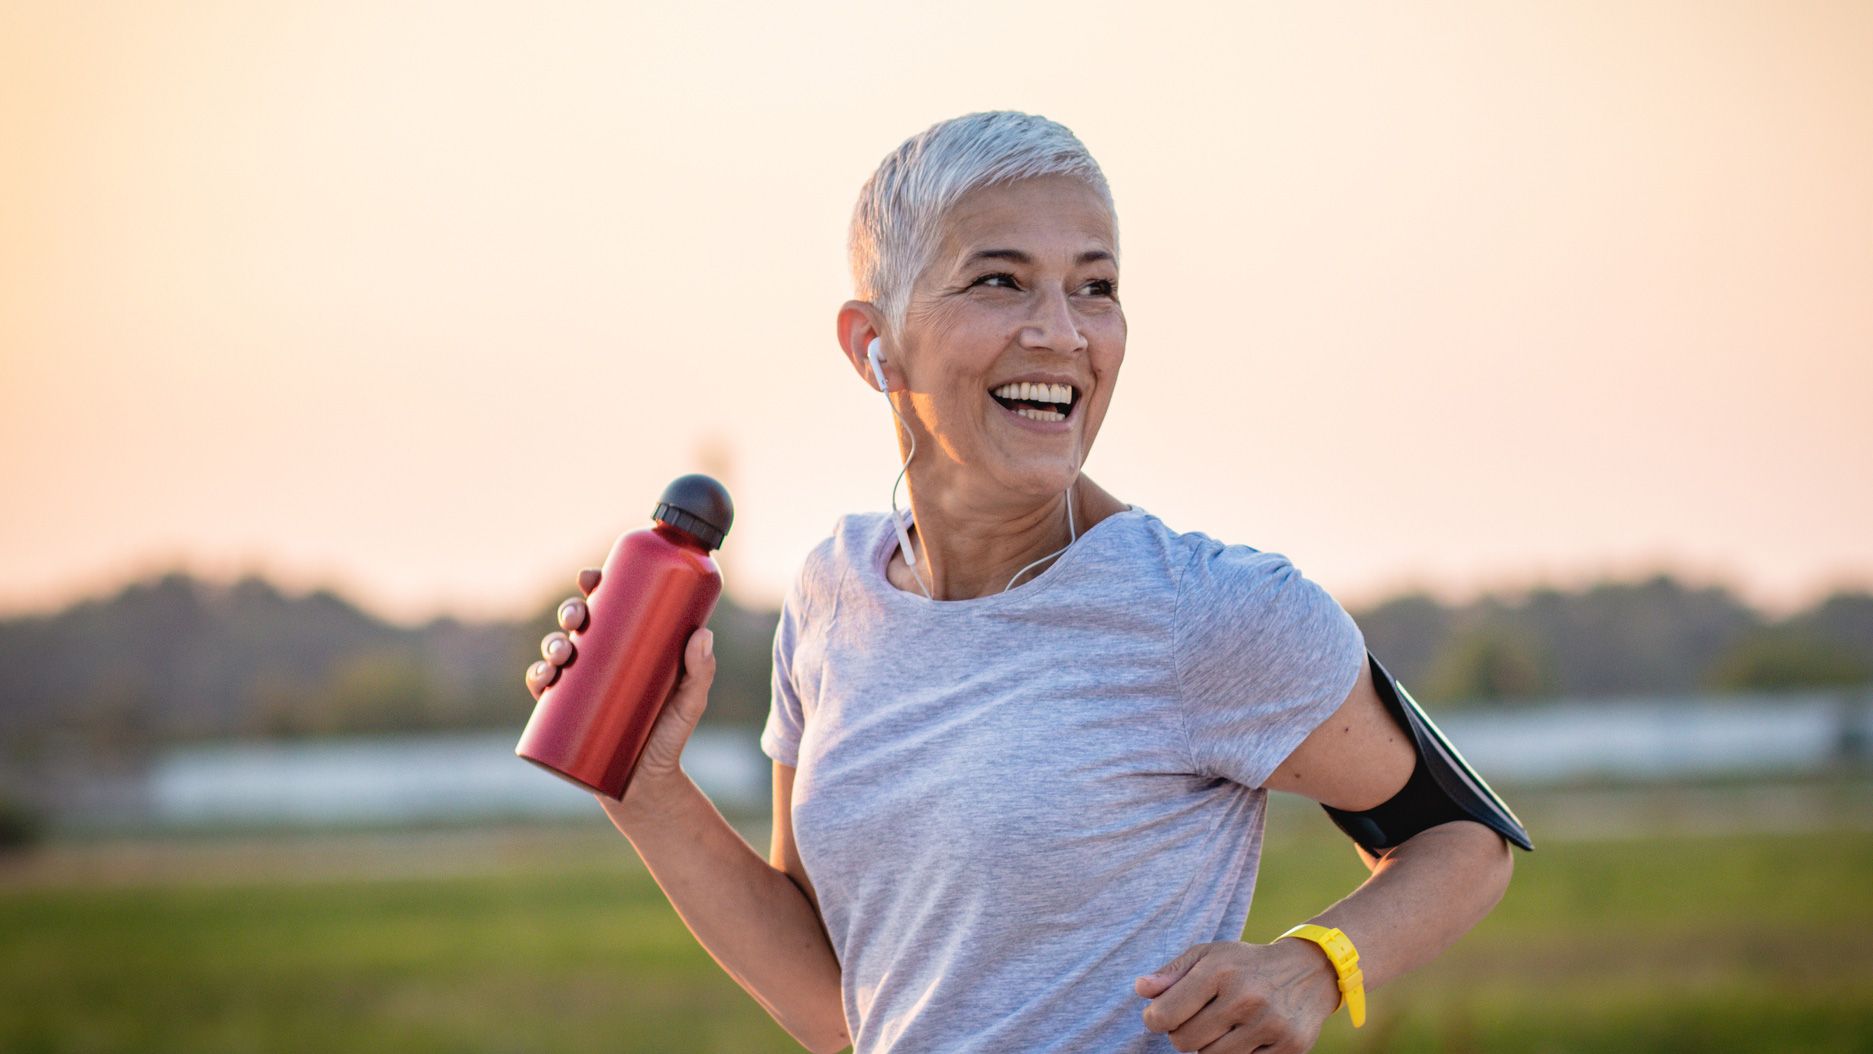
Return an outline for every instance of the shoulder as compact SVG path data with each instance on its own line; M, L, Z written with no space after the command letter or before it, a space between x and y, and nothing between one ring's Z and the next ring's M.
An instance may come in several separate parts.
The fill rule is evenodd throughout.
M1177 531L1155 516L1139 509L1126 528L1125 547L1139 557L1161 565L1177 584L1180 594L1189 591L1199 596L1219 590L1252 592L1300 576L1291 561L1281 553L1263 551L1244 544L1225 542L1202 531Z
M1207 606L1299 588L1303 593L1310 584L1285 555L1223 541L1203 531L1178 531L1153 514L1135 505L1095 525L1096 542L1087 558L1103 574L1127 582L1133 591L1148 583L1200 611Z
M836 590L850 569L861 565L875 549L880 535L890 530L889 513L864 512L843 515L836 520L829 533L814 545L807 554L788 596L787 607L805 608Z
M1177 620L1180 630L1200 636L1219 634L1235 637L1287 632L1315 633L1351 620L1345 611L1320 583L1308 577L1286 554L1225 542L1200 531L1172 533L1169 550L1177 563Z
M1320 588L1305 576L1285 554L1255 549L1246 545L1224 543L1206 535L1195 534L1182 549L1183 562L1180 583L1180 594L1190 598L1272 595L1295 591L1305 592Z
M1180 577L1173 634L1173 664L1184 705L1192 752L1201 771L1221 775L1251 787L1265 786L1276 768L1308 734L1345 701L1365 660L1363 635L1351 617L1321 585L1305 576L1286 555L1223 542L1199 531L1178 536L1179 551L1185 560Z
M808 557L805 571L821 578L830 578L834 583L851 569L864 566L877 550L881 539L892 532L891 514L884 512L859 512L842 515L835 522L829 535L818 544Z
M1088 556L1104 570L1118 569L1129 582L1159 581L1173 590L1190 558L1191 546L1206 536L1175 531L1155 515L1135 505L1100 520L1085 536L1091 543Z

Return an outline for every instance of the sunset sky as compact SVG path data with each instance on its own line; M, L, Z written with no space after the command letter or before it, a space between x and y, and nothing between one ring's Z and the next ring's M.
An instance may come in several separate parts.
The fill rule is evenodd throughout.
M1667 569L1785 611L1838 585L1873 582L1873 3L1059 4L25 3L0 15L0 615L48 609L175 565L221 579L257 570L296 590L329 585L392 617L517 615L570 588L675 475L707 465L727 475L740 512L724 556L731 591L769 604L841 512L884 507L897 462L889 413L839 357L832 318L850 290L843 247L855 192L884 153L936 120L979 109L1028 109L1070 125L1105 167L1119 208L1130 353L1088 474L1176 527L1285 553L1350 607L1414 586L1459 598L1479 590Z

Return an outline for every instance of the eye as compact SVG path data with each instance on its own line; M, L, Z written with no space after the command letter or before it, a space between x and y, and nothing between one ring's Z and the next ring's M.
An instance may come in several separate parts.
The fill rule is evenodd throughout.
M1086 283L1082 290L1096 296L1116 298L1117 285L1116 281L1109 279L1095 279Z
M977 287L1019 289L1019 283L1012 275L1005 272L996 272L980 276L970 283L971 288Z

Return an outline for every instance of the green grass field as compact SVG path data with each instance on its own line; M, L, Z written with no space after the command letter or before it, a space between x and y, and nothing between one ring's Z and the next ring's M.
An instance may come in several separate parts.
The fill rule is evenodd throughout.
M798 1050L693 942L624 844L596 815L592 826L456 844L382 834L364 850L280 842L253 854L210 840L134 857L89 850L62 878L14 867L0 889L0 1052L561 1051L754 1052ZM1873 834L1846 833L1544 843L1537 855L1520 857L1512 891L1494 915L1435 965L1374 995L1370 1023L1357 1033L1337 1015L1318 1051L1873 1051ZM1324 820L1278 811L1247 937L1266 940L1351 888L1364 872Z

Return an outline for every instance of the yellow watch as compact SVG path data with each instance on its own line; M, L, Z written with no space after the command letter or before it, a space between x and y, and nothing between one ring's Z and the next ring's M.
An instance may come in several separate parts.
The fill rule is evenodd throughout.
M1276 939L1297 938L1317 944L1330 960L1337 975L1342 1005L1347 1007L1354 1028L1361 1027L1365 1020L1365 997L1362 973L1358 966L1358 953L1350 940L1341 930L1313 924L1302 924L1294 927Z

